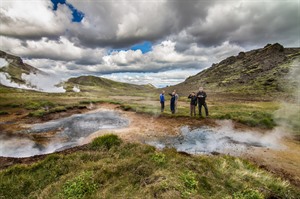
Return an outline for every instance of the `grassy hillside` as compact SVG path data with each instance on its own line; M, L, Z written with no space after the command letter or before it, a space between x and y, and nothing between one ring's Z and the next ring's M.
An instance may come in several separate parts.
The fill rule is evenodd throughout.
M146 145L123 143L116 135L107 135L96 139L90 144L73 153L57 154L48 155L45 159L31 165L19 165L0 171L0 198L14 199L25 198L139 198L252 198L297 198L300 193L299 189L246 161L237 158L226 156L190 156L178 153L172 149L157 151L152 147Z
M73 90L71 89L75 86L79 87L79 89L83 92L92 92L94 91L99 92L103 92L111 94L116 93L120 94L132 93L136 92L137 93L142 92L146 93L147 91L155 89L152 86L148 85L138 85L126 83L118 82L104 78L100 77L90 76L79 76L81 77L71 78L66 82L65 81L64 86L68 92Z
M300 48L285 48L277 43L272 45L270 44L261 49L254 50L247 52L241 52L236 56L229 57L217 64L214 64L209 68L197 74L186 79L184 82L170 88L167 90L176 89L183 92L186 91L198 90L198 86L203 86L208 90L212 92L219 92L244 95L250 94L261 95L271 95L275 96L279 93L290 93L294 91L295 87L295 79L288 78L289 73L295 60L300 60Z

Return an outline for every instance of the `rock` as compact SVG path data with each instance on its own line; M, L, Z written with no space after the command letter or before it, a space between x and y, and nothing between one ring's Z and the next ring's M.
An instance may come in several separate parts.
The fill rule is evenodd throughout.
M239 59L240 59L244 58L246 54L244 53L246 52L240 52L237 57Z

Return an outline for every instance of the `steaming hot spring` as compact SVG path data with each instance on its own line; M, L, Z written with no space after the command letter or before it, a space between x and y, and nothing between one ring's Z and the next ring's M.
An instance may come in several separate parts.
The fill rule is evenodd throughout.
M30 128L16 133L15 136L0 136L0 156L13 157L27 157L40 154L45 154L63 150L69 148L83 144L83 140L94 133L98 133L102 130L111 130L124 128L129 125L129 120L118 113L114 111L103 110L91 113L79 114L64 118L34 125ZM220 121L218 127L213 127L205 126L198 128L186 126L180 128L179 135L174 136L152 137L145 137L144 142L147 144L152 145L160 149L167 147L171 147L179 151L191 154L213 154L217 153L237 155L252 147L278 148L278 142L281 137L279 133L273 132L264 134L248 131L240 132L234 129L231 121Z

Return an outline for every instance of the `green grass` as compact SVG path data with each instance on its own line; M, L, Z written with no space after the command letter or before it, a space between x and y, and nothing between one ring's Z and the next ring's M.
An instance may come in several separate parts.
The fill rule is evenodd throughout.
M159 152L153 147L146 145L114 142L120 138L111 135L96 139L106 143L113 143L109 148L103 147L91 148L92 144L77 152L65 155L54 154L48 155L45 159L30 165L16 165L4 170L0 171L0 198L14 199L25 198L139 198L255 198L265 198L272 197L293 199L299 196L300 190L294 187L287 182L280 179L250 163L241 159L227 156L188 156L180 154L171 148ZM106 146L101 144L96 146Z
M95 149L104 148L108 150L114 146L119 146L122 142L122 140L116 135L112 134L108 134L101 137L96 138L92 141L90 145L91 145L91 149Z
M0 115L8 115L9 113L10 112L4 111L0 111Z
M224 103L217 101L213 101L207 103L209 110L210 118L215 119L231 119L238 122L254 127L258 127L270 129L274 128L277 124L274 118L274 113L280 106L280 104L276 102L253 102L249 103L245 102L235 103L228 102ZM160 115L160 106L158 102L156 105L139 104L133 103L121 105L121 108L126 111L134 111L140 113L145 113L153 115ZM166 104L164 115L172 117L189 117L189 103L178 106L178 112L174 115L171 114L168 104ZM196 107L196 113L198 116L198 107ZM205 115L203 107L202 109L202 115Z
M44 110L35 110L37 111L33 111L28 114L28 116L33 117L41 117L47 114L48 113Z
M139 90L123 91L118 91L111 96L107 96L108 92L93 92L71 93L44 93L4 88L0 87L0 90L6 91L10 89L11 93L7 92L1 93L0 100L0 111L5 111L13 114L15 110L26 109L30 111L29 116L41 117L46 114L59 112L74 108L84 108L91 103L96 104L107 103L119 105L124 110L150 114L155 116L160 115L160 105L157 99L158 97L158 93L152 92L147 92ZM298 120L300 113L300 111L296 112L294 110L299 110L299 106L294 108L293 113L294 114L275 114L282 106L279 102L273 101L253 101L249 102L242 100L232 100L226 96L219 95L214 94L213 96L209 96L207 103L210 114L210 118L215 119L231 119L249 126L271 129L278 125L285 123L287 127L297 134L300 134L299 130L300 128ZM166 96L166 106L163 115L173 117L189 117L189 102L187 98L183 96L180 96L180 104L178 108L178 112L174 115L171 114L169 108L169 96ZM49 107L49 111L44 111L45 107ZM118 98L114 98L114 96L118 96ZM224 102L224 96L226 100Z

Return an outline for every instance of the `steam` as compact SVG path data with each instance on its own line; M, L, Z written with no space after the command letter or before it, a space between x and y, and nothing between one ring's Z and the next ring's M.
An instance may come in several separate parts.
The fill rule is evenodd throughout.
M24 135L28 135L28 137L23 136L19 137L15 136L14 137L8 136L0 136L0 156L11 157L27 157L35 155L53 153L51 152L59 151L76 146L81 145L86 137L100 130L121 128L127 126L129 122L128 120L120 116L117 112L109 111L94 112L96 113L80 114L74 115L69 117L38 124L33 125L30 129L19 132L17 132ZM47 144L39 144L35 142L29 138L32 134L37 135L48 140ZM52 133L55 132L55 135L49 137L48 132Z
M60 93L64 93L66 90L61 86L57 86L57 84L61 83L61 79L59 77L52 75L51 76L49 75L36 74L30 73L29 75L25 74L22 74L22 79L26 81L27 85L32 85L32 88L34 88L34 90L42 91L43 92Z
M61 86L57 86L60 82L61 84L61 80L59 77L52 75L35 74L31 73L29 74L25 74L23 73L20 78L26 82L25 84L19 84L13 81L11 77L8 73L4 72L0 72L0 84L1 84L5 86L30 90L34 90L38 91L56 93L64 93L66 90Z
M300 135L300 85L300 60L299 58L297 59L291 63L289 75L287 76L288 84L287 86L286 84L286 89L290 92L292 92L292 99L288 101L289 100L287 100L283 102L282 101L281 108L275 112L274 116L277 123L283 128L287 131L292 131L297 134Z
M80 92L81 91L79 87L80 86L74 85L73 89L71 89L75 92Z
M14 82L11 80L11 76L7 73L3 72L0 72L0 84L1 84L5 86L16 88L27 89L34 89L30 87L29 87L26 85L22 84L18 84Z
M6 67L9 63L4 59L2 58L0 58L0 68Z
M239 155L243 153L247 150L253 147L267 148L276 149L280 149L284 147L279 143L283 136L282 131L277 129L273 131L262 134L262 133L250 131L238 131L234 129L231 120L225 120L223 121L219 121L219 127L213 128L205 127L194 129L190 129L188 126L181 128L181 133L179 137L171 137L163 139L157 140L146 141L146 143L154 146L158 148L173 147L180 151L185 152L191 154L207 154L218 153L234 155Z

